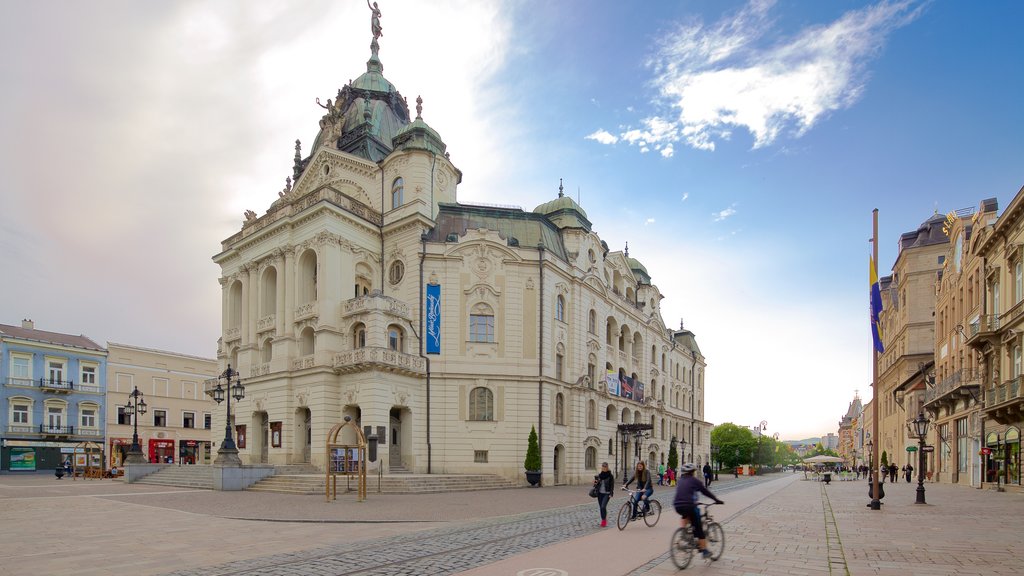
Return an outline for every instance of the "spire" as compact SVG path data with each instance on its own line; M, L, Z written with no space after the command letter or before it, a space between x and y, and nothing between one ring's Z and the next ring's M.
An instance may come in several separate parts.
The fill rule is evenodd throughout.
M301 143L298 138L295 142L295 151L293 169L293 181L297 181L300 175L302 170L301 166L302 162L301 157Z
M564 196L563 184L563 180L564 179L560 178L560 182L559 189L558 197L561 198Z
M628 240L625 244L624 254L627 258L629 257L628 244Z
M367 72L383 72L383 67L378 55L379 49L378 37L382 36L382 28L380 22L381 12L376 2L371 3L367 0L367 4L371 11L371 32L373 37L370 45L371 51L371 57L367 64Z

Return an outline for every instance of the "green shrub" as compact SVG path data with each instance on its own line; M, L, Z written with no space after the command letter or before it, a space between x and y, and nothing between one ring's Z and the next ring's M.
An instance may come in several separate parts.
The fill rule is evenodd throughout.
M524 463L525 470L530 471L541 471L542 465L538 441L538 436L534 427L532 426L528 441L528 446Z

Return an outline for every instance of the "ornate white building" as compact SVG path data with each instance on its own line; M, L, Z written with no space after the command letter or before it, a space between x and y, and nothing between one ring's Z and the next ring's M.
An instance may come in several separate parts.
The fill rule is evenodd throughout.
M375 35L366 72L327 100L317 139L305 159L297 141L294 172L280 196L261 217L249 210L241 231L226 239L214 261L222 267L223 333L219 347L221 370L228 364L241 372L247 396L232 406L242 461L324 466L325 434L346 415L380 437L383 469L438 473L490 472L521 480L528 433L535 426L540 438L545 483L589 482L601 460L614 462L613 469L631 466L638 454L655 464L667 459L672 438L686 438L686 453L699 463L709 460L709 423L703 422L704 360L691 331L666 329L659 304L663 297L640 262L623 252L613 251L594 233L583 209L560 191L557 198L529 212L514 208L457 204L456 188L461 178L439 134L424 123L420 98L412 119L404 97L384 78ZM213 430L224 429L224 407L215 412Z

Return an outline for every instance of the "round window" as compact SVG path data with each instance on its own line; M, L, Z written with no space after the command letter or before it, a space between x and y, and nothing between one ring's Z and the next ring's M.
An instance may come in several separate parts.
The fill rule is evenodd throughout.
M398 284L403 279L404 275L404 264L400 261L396 261L390 266L389 273L389 280L391 284Z

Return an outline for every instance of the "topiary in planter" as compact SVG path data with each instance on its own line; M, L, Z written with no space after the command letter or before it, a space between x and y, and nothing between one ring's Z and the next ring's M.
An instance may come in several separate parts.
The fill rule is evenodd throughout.
M542 465L539 448L538 437L535 428L531 426L531 432L529 436L527 452L524 462L524 466L528 483L532 486L537 486L540 482Z

